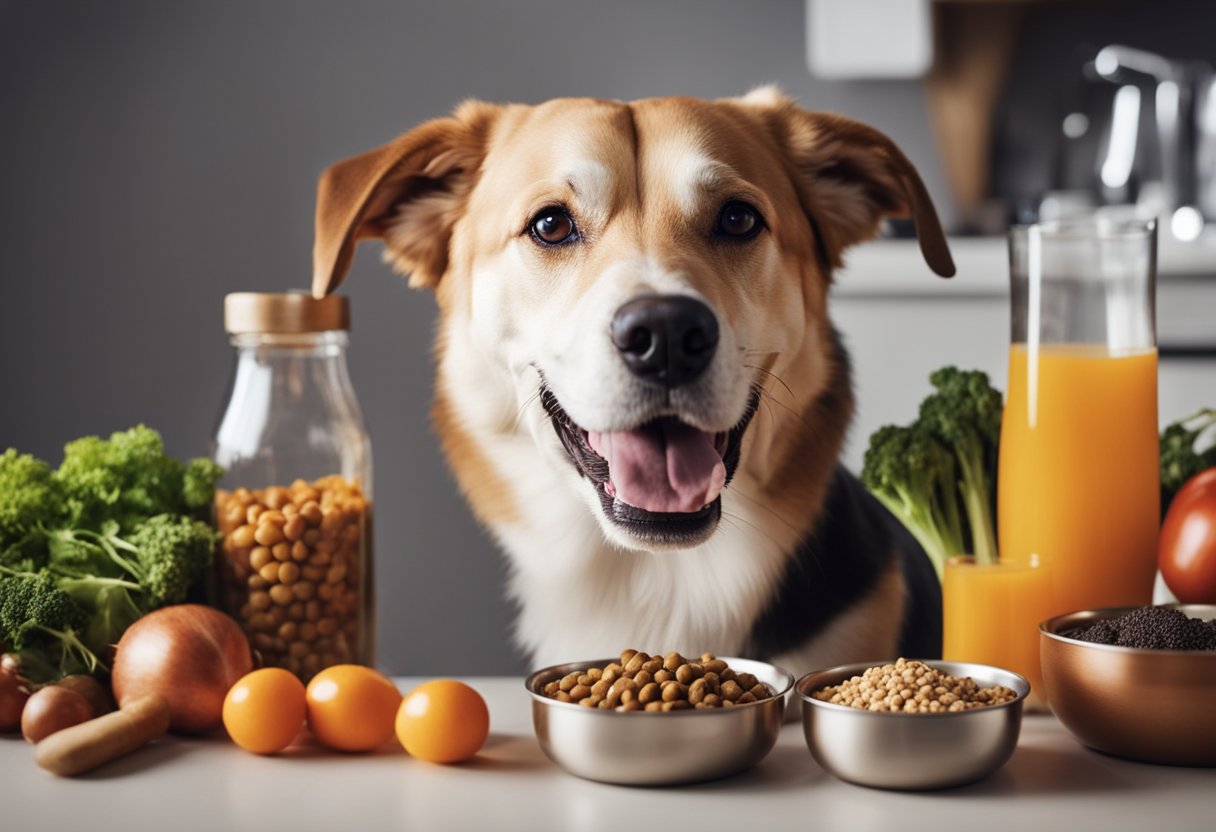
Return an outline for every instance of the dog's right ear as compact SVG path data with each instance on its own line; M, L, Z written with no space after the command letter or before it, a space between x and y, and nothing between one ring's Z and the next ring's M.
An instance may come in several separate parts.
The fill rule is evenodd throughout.
M776 88L768 87L755 90L739 102L763 112L789 158L794 185L824 249L820 252L829 271L842 264L842 253L852 245L875 236L884 217L909 217L913 220L922 255L932 270L942 277L952 277L956 271L948 244L931 199L915 167L889 137L867 125L833 114L803 110Z
M322 174L318 187L314 248L312 294L322 298L340 285L352 263L355 245L362 239L381 238L387 245L386 259L416 287L434 287L447 269L451 231L479 174L491 130L502 108L474 101L462 104L452 116L427 122L380 148L334 164Z

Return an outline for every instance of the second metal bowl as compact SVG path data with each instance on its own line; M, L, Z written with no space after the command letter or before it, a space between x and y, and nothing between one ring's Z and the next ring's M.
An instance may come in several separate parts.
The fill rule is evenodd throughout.
M812 693L860 674L881 661L843 665L809 674L798 681L796 689L802 700L803 730L809 750L822 767L843 780L870 787L905 790L939 789L977 781L995 772L1011 757L1019 737L1023 705L1031 687L1024 676L988 665L925 660L928 665L955 677L969 676L982 686L1003 685L1018 694L1014 701L953 713L918 714L868 711L814 699Z
M769 753L776 741L783 719L785 696L793 685L793 676L777 666L752 660L719 656L735 671L751 673L776 692L772 698L733 707L659 713L643 712L620 712L582 707L546 697L541 691L545 685L574 671L605 666L616 659L604 659L558 665L536 671L524 682L532 698L533 725L540 745L545 754L570 773L590 780L629 785L668 785L707 781L739 773L755 765Z

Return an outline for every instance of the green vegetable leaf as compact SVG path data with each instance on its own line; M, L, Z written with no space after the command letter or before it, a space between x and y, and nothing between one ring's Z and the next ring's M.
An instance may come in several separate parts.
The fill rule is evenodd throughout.
M1216 409L1206 408L1168 425L1160 436L1160 472L1162 495L1162 512L1163 516L1177 492L1187 480L1207 468L1216 467Z

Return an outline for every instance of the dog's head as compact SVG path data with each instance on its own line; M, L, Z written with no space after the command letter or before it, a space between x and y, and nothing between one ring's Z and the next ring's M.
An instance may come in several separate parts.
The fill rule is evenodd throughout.
M931 268L948 277L954 270L936 214L915 169L889 139L871 128L837 116L804 111L770 88L742 98L715 102L669 97L628 103L563 98L536 106L465 104L451 117L426 123L382 148L332 166L320 180L313 293L324 296L342 281L359 238L383 238L389 260L416 285L435 288L441 311L441 411L479 472L461 477L465 492L501 504L510 473L500 470L475 438L532 426L533 437L588 503L609 538L626 547L652 550L696 545L712 535L721 514L720 494L748 454L790 453L794 447L777 436L781 419L805 420L831 381L833 337L826 309L831 273L847 246L873 235L885 215L910 215ZM749 437L749 426L765 394L773 394L772 423L763 439Z

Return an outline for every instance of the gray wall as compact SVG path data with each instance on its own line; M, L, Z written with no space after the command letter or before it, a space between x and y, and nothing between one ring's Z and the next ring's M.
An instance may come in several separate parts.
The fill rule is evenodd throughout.
M221 298L233 290L281 290L309 283L314 182L326 164L376 145L467 97L530 102L564 94L628 98L676 93L710 97L735 94L774 80L810 107L841 110L884 129L906 148L942 205L946 195L918 83L830 83L811 80L803 66L803 5L798 0L645 2L387 2L0 2L0 300L0 448L13 445L57 462L63 440L146 422L162 431L173 454L203 453L225 390L231 355L221 328ZM427 426L434 303L388 273L368 246L346 284L355 310L351 370L372 431L377 465L379 614L382 667L400 674L508 673L525 669L509 640L512 611L502 597L503 562L457 495Z

